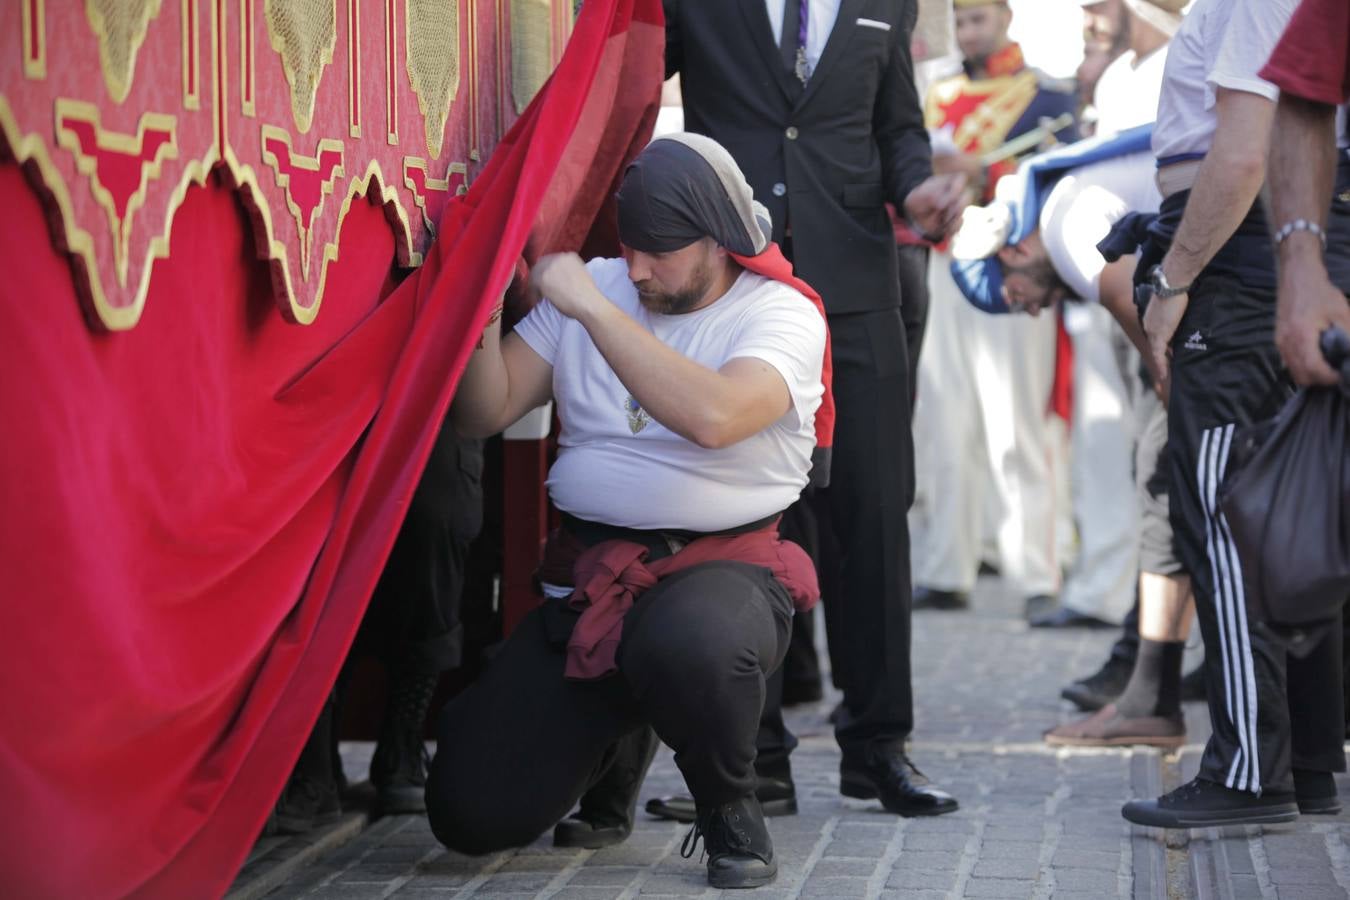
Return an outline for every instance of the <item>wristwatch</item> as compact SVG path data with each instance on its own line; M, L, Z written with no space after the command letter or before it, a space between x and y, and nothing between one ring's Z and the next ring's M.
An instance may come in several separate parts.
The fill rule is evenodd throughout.
M1164 276L1162 265L1153 265L1149 272L1149 282L1153 295L1161 299L1166 299L1190 292L1191 284L1173 287Z

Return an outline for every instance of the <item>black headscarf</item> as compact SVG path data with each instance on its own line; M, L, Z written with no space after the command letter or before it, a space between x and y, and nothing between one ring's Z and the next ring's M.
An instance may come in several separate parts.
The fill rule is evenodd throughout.
M617 196L619 235L623 244L638 251L658 253L679 250L707 236L732 253L750 257L764 250L767 240L750 188L728 153L709 138L681 133L653 140L627 169Z

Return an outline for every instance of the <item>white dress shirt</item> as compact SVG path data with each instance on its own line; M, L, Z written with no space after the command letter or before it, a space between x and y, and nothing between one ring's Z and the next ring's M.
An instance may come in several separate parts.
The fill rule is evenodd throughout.
M810 71L814 71L838 16L840 0L808 0L808 26L805 53L807 63ZM801 0L765 0L772 31L772 40L776 46L780 45L786 2L797 3Z

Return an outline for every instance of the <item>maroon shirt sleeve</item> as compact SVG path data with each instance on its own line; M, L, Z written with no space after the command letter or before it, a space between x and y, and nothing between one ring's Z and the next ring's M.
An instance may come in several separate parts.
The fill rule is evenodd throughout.
M1269 61L1260 73L1261 77L1273 83L1284 92L1312 101L1335 105L1342 103L1350 94L1350 4L1345 0L1303 0Z

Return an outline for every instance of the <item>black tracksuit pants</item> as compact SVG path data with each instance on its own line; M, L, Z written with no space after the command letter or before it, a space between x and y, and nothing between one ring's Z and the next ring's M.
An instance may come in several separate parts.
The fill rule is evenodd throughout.
M571 681L563 678L566 644L577 616L560 601L548 601L527 615L480 679L447 705L436 723L438 743L425 794L432 831L443 844L462 853L481 853L526 844L567 814L583 793L607 770L624 737L648 725L675 751L675 759L699 805L719 805L754 791L755 736L765 694L765 678L779 667L789 640L793 608L787 592L766 569L735 562L709 562L671 575L640 596L626 618L617 658L619 673L597 681Z
M1337 626L1306 659L1291 658L1263 625L1248 618L1242 568L1218 500L1236 428L1272 417L1293 392L1274 343L1275 296L1273 288L1248 286L1229 274L1206 274L1197 282L1173 342L1172 380L1169 411L1169 450L1172 516L1180 559L1192 577L1199 621L1206 649L1205 666L1213 733L1202 758L1200 777L1249 793L1292 791L1291 766L1320 771L1344 771L1341 629Z

